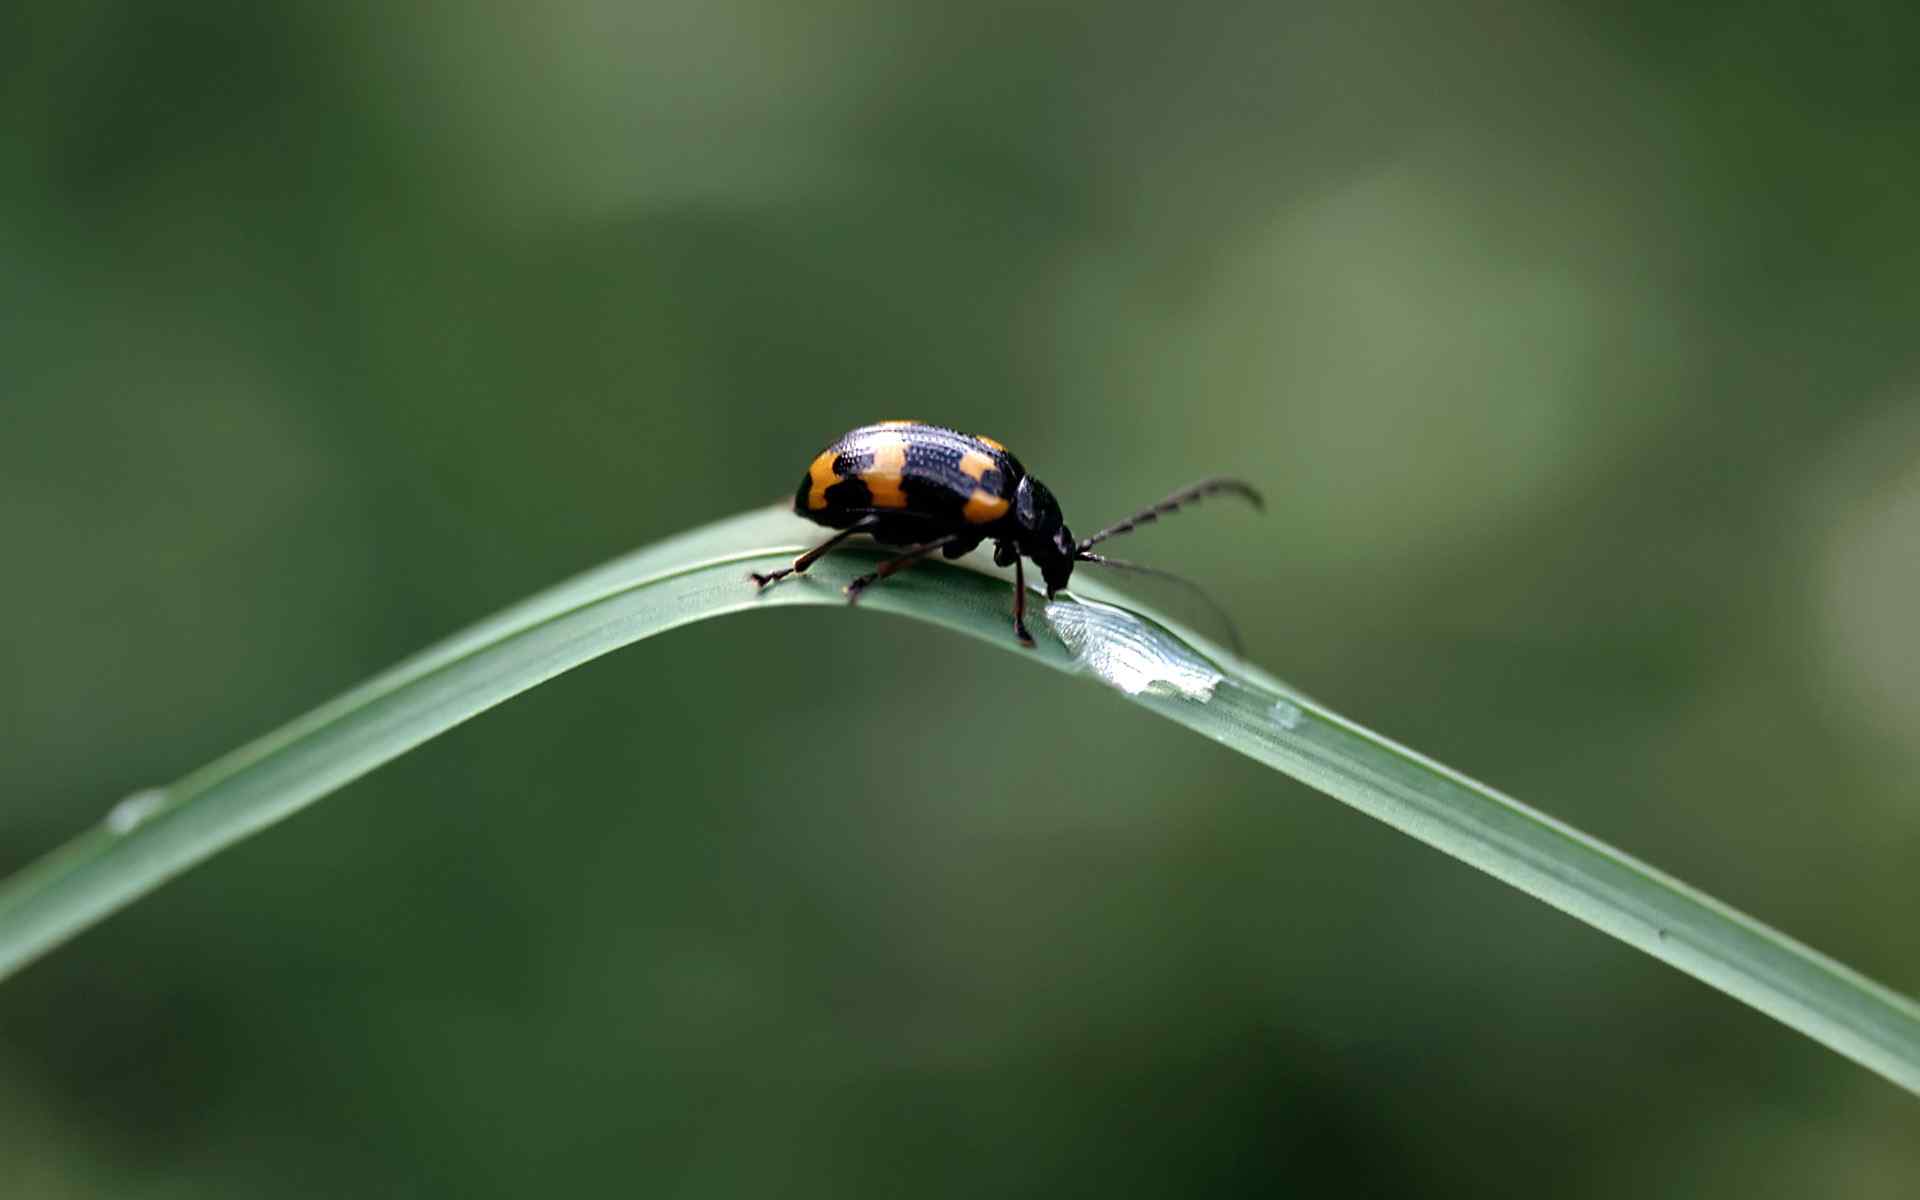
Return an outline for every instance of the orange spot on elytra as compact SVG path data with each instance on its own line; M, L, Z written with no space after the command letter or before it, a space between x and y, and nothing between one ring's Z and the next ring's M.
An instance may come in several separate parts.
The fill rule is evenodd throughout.
M909 502L901 486L907 458L907 445L899 440L877 443L872 449L873 465L859 475L869 488L872 506L878 508L905 509Z
M994 467L994 461L990 456L975 450L969 450L964 452L959 461L959 469L977 482L982 481L986 472Z
M976 440L989 447L995 450L1004 452L1006 448L1003 444L989 437L982 435L974 435Z
M962 515L968 523L986 523L996 520L1005 515L1009 507L1009 502L1005 499L992 496L982 489L975 489L965 505Z
M828 488L842 481L843 477L834 472L835 452L830 449L819 454L809 467L810 488L807 507L811 510L821 510L827 506L826 493Z

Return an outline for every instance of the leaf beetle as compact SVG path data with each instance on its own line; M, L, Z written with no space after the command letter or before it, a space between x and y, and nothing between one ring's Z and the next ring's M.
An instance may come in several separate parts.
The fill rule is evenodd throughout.
M1223 477L1204 479L1086 538L1075 540L1051 491L997 440L919 421L886 421L851 429L815 456L794 492L794 513L838 532L776 571L749 575L761 589L807 568L843 540L859 533L904 552L846 585L848 603L856 603L866 588L935 551L953 560L992 540L996 565L1015 568L1013 613L1014 635L1024 646L1034 645L1025 623L1026 586L1023 559L1032 559L1042 575L1049 600L1068 584L1076 565L1082 562L1150 573L1189 586L1218 613L1218 606L1185 579L1160 570L1091 553L1091 547L1199 499L1219 493L1235 494L1262 508L1260 493L1242 480Z

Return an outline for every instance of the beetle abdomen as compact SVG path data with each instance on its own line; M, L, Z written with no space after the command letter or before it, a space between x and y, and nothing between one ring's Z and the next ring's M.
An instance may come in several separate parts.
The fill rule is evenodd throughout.
M1007 516L1015 488L1024 472L1019 462L996 441L918 422L884 422L851 430L816 456L795 492L795 512L828 527L844 528L866 518L879 517L886 528L906 537L917 524L953 529L980 528L983 532Z

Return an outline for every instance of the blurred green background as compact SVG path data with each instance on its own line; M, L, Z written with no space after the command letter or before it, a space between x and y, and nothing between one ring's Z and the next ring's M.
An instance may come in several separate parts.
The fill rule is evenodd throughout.
M1907 4L1459 5L783 3L289 4L19 0L0 9L0 731L0 871L29 862L139 788L168 781L494 609L628 548L786 494L813 452L847 426L890 416L935 419L1005 440L1089 527L1207 472L1244 473L1269 491L1264 521L1220 505L1132 538L1126 553L1196 575L1238 612L1256 660L1333 707L1629 850L1910 994L1920 993L1920 558L1920 11ZM0 987L0 1192L12 1197L664 1194L680 1195L1463 1194L1912 1197L1920 1186L1920 1108L1896 1088L1650 959L1094 687L878 614L788 609L690 629L614 656L494 712L201 868Z

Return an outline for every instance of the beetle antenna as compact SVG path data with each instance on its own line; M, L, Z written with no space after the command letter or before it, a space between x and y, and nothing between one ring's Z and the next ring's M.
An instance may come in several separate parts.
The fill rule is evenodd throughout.
M1244 647L1237 626L1225 609L1197 584L1183 576L1158 568L1081 551L1075 557L1077 561L1150 575L1180 584L1205 604L1225 627L1231 645L1236 655L1244 657Z
M1225 477L1216 477L1203 480L1178 490L1159 502L1078 542L1076 549L1082 552L1111 537L1129 532L1141 525L1155 521L1163 514L1170 513L1187 504L1209 496L1225 492L1241 496L1259 510L1264 510L1264 500L1258 491L1242 480Z

